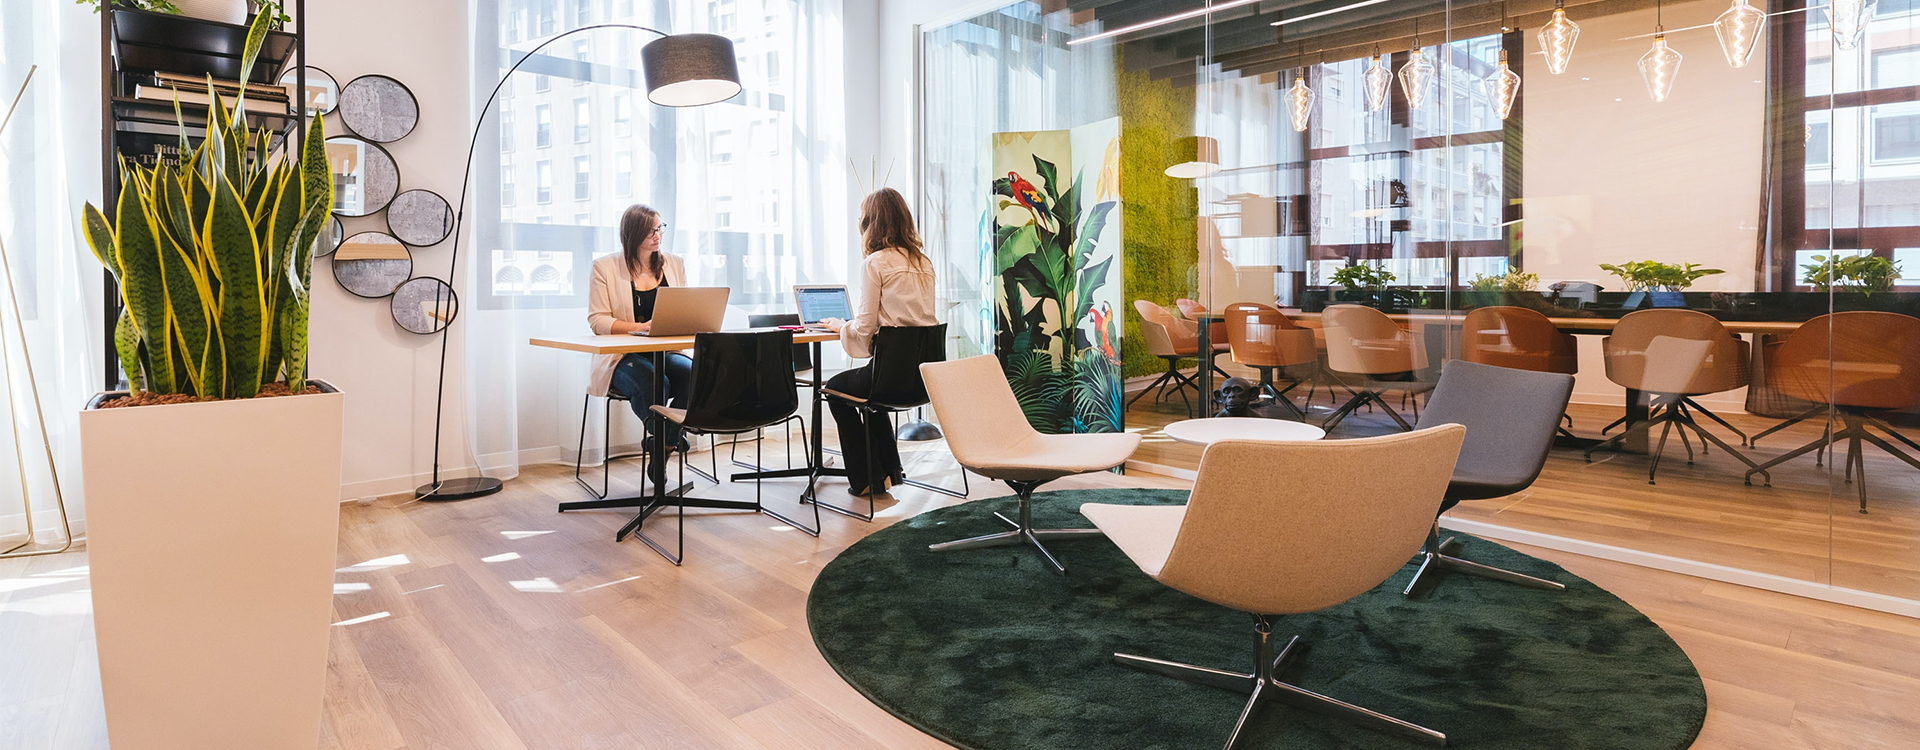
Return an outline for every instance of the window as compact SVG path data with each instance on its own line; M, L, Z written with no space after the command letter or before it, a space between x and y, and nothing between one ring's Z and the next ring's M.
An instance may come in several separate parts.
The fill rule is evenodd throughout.
M731 163L733 152L733 135L731 131L721 130L711 134L709 141L709 153L710 163L718 165Z
M504 208L511 208L515 203L515 170L511 163L501 165L500 187L501 191L501 203Z
M1913 286L1920 285L1920 248L1896 248L1893 252L1893 259L1901 275L1896 281L1896 285L1903 286Z
M631 95L624 93L615 93L613 97L613 120L614 136L618 138L627 138L633 136L633 112Z
M778 51L768 51L765 57L765 68L764 75L766 83L770 85L778 85L780 78L780 57Z
M589 99L582 97L574 99L573 118L573 139L575 143L587 143L591 137L591 119Z
M573 198L577 201L589 200L591 192L591 176L590 157L584 156L575 156L573 161L574 179Z
M550 105L542 104L535 107L535 147L544 148L551 146L551 133L552 117Z
M500 132L499 137L502 153L511 153L515 147L514 138L514 120L513 111L503 107L500 113Z
M633 162L633 155L631 151L622 150L616 152L614 158L614 194L618 197L628 197L632 194Z
M1877 89L1920 85L1920 46L1911 46L1874 51L1872 57L1872 73L1873 87Z
M1873 144L1872 158L1874 162L1906 161L1920 159L1920 114L1900 114L1896 115L1876 115L1872 120Z
M715 34L726 35L733 33L736 29L736 4L730 0L723 2L715 3L711 8L710 18L711 24L711 32Z
M574 225L584 227L593 226L592 214L583 212L575 214L574 221Z
M593 4L597 0L578 0L576 12L576 25L587 25L594 22Z
M536 203L545 204L550 203L552 190L552 176L551 163L546 160L536 162Z
M733 199L729 196L722 196L715 199L713 203L714 217L713 221L715 229L727 229L733 227Z
M757 207L759 211L758 222L765 225L777 224L779 220L779 205L778 192L774 190L764 190L760 192Z
M538 16L538 35L543 36L548 36L555 33L557 24L557 6L558 0L535 0L539 3Z
M550 77L544 74L534 75L534 90L537 92L545 92L549 90L551 86Z
M573 41L573 59L585 63L591 63L591 50L588 38L580 38ZM574 79L574 86L583 86L589 82L592 76L590 67L587 74Z

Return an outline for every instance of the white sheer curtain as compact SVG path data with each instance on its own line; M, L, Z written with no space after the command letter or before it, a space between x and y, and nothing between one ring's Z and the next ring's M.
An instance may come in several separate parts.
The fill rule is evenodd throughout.
M26 491L34 502L33 520L43 538L59 539L51 481L22 354L29 353L70 516L77 527L84 516L79 480L78 412L88 397L100 388L103 345L99 322L102 290L101 273L79 234L80 207L84 201L99 201L100 141L98 19L84 8L62 0L5 0L0 27L0 112L11 102L32 67L39 66L0 142L0 242L4 242L16 288L0 288L0 323L6 343L5 410L13 428L0 434L0 533L23 530L18 474L26 478ZM23 352L13 316L14 290L25 328L27 351Z
M645 203L660 211L669 229L665 249L684 258L693 285L730 287L729 325L743 325L749 313L790 311L793 284L846 282L856 261L847 196L842 21L840 0L476 0L472 49L476 106L515 60L570 29L604 23L635 24L674 33L709 32L733 38L745 92L726 103L676 111L647 102L638 50L655 36L630 29L594 30L559 39L513 74L483 129L470 212L475 244L462 251L467 287L457 332L466 337L466 400L473 453L492 476L510 476L519 463L570 460L580 435L587 362L585 355L528 349L529 336L583 334L589 267L595 258L618 251L617 220L628 204ZM637 420L615 416L614 445L638 443ZM598 460L598 404L587 414L588 460Z

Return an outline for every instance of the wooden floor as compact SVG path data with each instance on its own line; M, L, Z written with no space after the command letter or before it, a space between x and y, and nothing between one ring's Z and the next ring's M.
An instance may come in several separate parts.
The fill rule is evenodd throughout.
M956 501L919 490L899 490L874 525L831 516L817 540L760 515L704 511L687 524L688 564L677 569L634 540L615 545L611 537L626 515L610 512L557 514L553 503L583 498L566 468L531 467L497 496L454 504L421 504L400 497L344 508L322 747L361 750L535 748L944 748L873 705L840 680L814 648L804 620L804 601L814 575L847 544L900 518ZM1914 748L1920 740L1920 621L1551 551L1529 550L1609 588L1665 626L1694 659L1706 681L1711 709L1698 748ZM92 640L84 550L53 557L0 562L0 748L78 750L106 747ZM1129 476L1099 475L1060 482L1055 486L1186 486L1180 481L1136 472ZM909 459L910 472L947 482L957 479L938 449ZM616 466L616 491L633 490L638 467ZM769 481L769 496L790 500L799 484ZM975 496L1006 494L976 477ZM752 492L745 484L721 490L736 497Z
M1648 456L1600 451L1589 464L1579 450L1554 449L1539 481L1528 491L1511 497L1462 503L1450 516L1905 598L1920 599L1920 471L1868 445L1865 451L1869 488L1868 513L1860 514L1854 486L1845 482L1840 468L1816 465L1811 453L1772 469L1772 487L1744 485L1745 466L1716 447L1689 464L1677 437L1670 439L1654 485L1647 484ZM1155 404L1152 396L1141 399L1127 414L1128 427L1143 432L1144 444L1135 459L1185 470L1198 467L1200 449L1167 440L1158 428L1188 416L1180 399ZM1812 420L1777 433L1742 451L1758 464L1815 440L1822 427ZM1575 404L1569 409L1579 435L1592 436L1621 414L1621 406ZM1380 434L1398 429L1383 412L1362 410L1336 428L1333 438ZM1780 421L1726 411L1721 415L1751 436ZM1701 419L1709 430L1738 449L1741 441L1730 431ZM1316 395L1314 420L1332 408L1323 389ZM1411 403L1402 415L1413 421Z

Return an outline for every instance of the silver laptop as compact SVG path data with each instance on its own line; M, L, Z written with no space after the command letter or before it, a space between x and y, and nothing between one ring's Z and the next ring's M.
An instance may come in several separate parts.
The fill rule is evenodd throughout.
M801 324L811 330L823 330L819 322L830 317L848 321L853 317L848 289L845 285L795 285L793 289Z
M721 330L730 289L723 287L662 287L658 289L654 305L654 314L648 331L632 334L644 336L682 336Z

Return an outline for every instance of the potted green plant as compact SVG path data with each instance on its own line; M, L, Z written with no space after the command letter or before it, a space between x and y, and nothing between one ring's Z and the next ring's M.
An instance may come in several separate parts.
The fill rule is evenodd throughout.
M1806 281L1818 291L1858 291L1864 295L1891 290L1901 275L1899 264L1887 258L1868 254L1845 256L1811 255L1812 263L1803 265Z
M121 189L111 215L90 204L81 214L89 247L115 279L125 311L110 329L132 390L98 394L80 415L93 611L107 726L116 747L313 747L317 741L324 684L337 534L343 398L336 388L306 378L311 252L331 210L333 185L320 121L310 121L303 141L275 151L273 132L248 128L241 109L211 90L203 138L193 144L187 125L180 125L181 161L145 166L123 160ZM251 28L241 61L250 70L271 20L260 15Z
M1385 307L1391 306L1387 286L1396 279L1396 275L1384 267L1351 261L1347 265L1337 269L1329 276L1328 283L1342 288L1341 301Z
M1720 269L1703 268L1693 263L1678 265L1648 260L1629 262L1617 265L1600 263L1599 268L1620 277L1630 291L1682 291L1688 288L1697 280L1705 276L1726 273Z
M181 15L232 24L247 23L249 11L249 0L76 0L80 4L92 6L97 13L103 5L115 5L149 11ZM265 6L272 5L277 9L280 3L271 1L262 3L262 15L266 14Z

